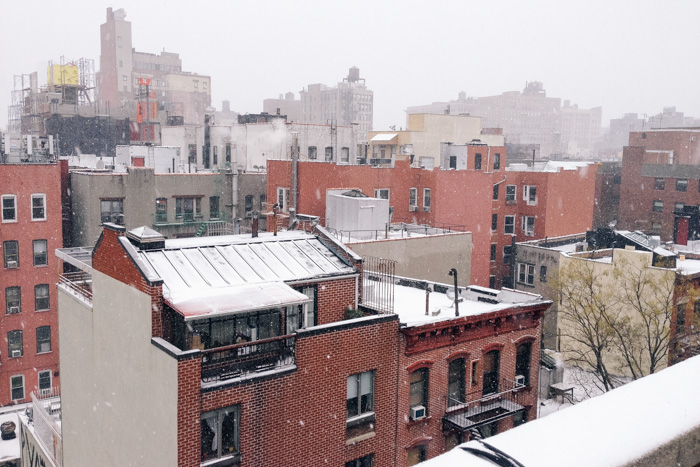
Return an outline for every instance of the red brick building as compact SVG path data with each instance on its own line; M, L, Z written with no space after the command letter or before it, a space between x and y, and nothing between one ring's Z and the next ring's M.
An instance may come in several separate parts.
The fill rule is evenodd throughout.
M363 276L364 261L320 229L313 235L299 231L266 234L168 240L146 227L125 232L123 227L107 224L88 261L64 249L59 257L84 272L60 284L63 463L78 466L137 460L144 465L230 465L257 466L296 463L302 465L403 466L440 453L481 427L485 436L535 417L538 349L542 314L550 303L535 295L513 291L498 292L477 287L461 290L460 317L456 317L444 285L432 284L428 307L414 297L425 299L425 282L395 288L396 302L389 306L393 293L372 294L372 300L362 299L366 291L393 288L394 278L382 269ZM88 427L109 427L110 443L103 443L104 434Z
M700 203L700 149L699 145L700 129L663 129L630 133L629 144L623 150L622 176L620 189L619 228L631 230L640 230L648 234L660 235L662 241L673 241L679 244L686 244L688 240L700 239L700 218L697 207Z
M0 405L28 402L30 393L49 389L59 385L58 354L57 302L55 285L57 281L57 259L52 252L62 246L62 231L60 169L58 164L1 164L0 169L0 199L2 211L0 219L0 246L3 262L0 272L0 288L2 312L0 316L0 327L4 344L0 349Z
M513 285L511 267L513 242L582 232L592 228L595 199L597 165L588 163L549 163L541 168L506 167L505 147L490 147L478 142L460 146L443 143L441 168L428 170L411 165L408 158L397 157L394 166L340 165L317 162L298 162L297 212L324 218L326 214L326 192L336 189L358 189L369 196L388 197L393 208L393 221L427 224L434 226L456 225L466 229L473 234L473 251L471 261L471 276L466 283L497 288ZM285 211L290 205L292 162L269 160L268 164L267 199L277 201Z

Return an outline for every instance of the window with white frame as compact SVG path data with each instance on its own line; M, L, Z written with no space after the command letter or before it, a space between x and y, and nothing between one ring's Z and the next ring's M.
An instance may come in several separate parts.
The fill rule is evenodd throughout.
M43 239L33 240L33 262L34 266L44 266L48 265L47 240Z
M525 185L523 188L523 200L527 202L528 205L537 205L536 186L530 185Z
M431 189L427 188L424 188L423 193L423 211L426 212L430 212L431 208Z
M6 195L1 195L2 207L2 223L17 222L16 195Z
M316 303L316 295L317 291L316 286L307 286L300 289L295 289L309 297L309 301L301 304L288 307L286 312L287 326L287 334L294 332L299 329L315 326L317 322Z
M51 352L51 331L50 326L41 326L36 328L36 334L37 354L46 353Z
M193 222L197 218L201 217L201 197L178 197L176 200L176 219L182 219L186 222Z
M35 221L46 220L46 194L31 194L32 220Z
M309 146L308 149L308 159L312 160L316 160L317 158L317 147L315 146Z
M44 370L38 372L38 389L41 391L46 391L52 389L52 374L51 370Z
M349 147L342 147L341 150L341 157L340 162L343 163L349 163Z
M525 235L528 236L534 236L535 221L535 217L533 216L522 216L522 229Z
M119 225L124 225L123 206L123 199L100 199L101 217L101 223L113 223Z
M48 310L50 306L49 291L49 284L39 284L34 287L35 293L35 311L44 311Z
M14 286L5 288L6 302L6 314L17 314L21 312L21 290L20 286Z
M354 374L347 377L347 390L346 405L347 419L351 422L359 418L363 419L374 414L374 385L375 371L368 371L362 373Z
M236 405L204 413L201 416L201 463L224 458L232 458L240 454L240 447L239 443L240 435L240 405Z
M17 401L21 400L25 398L24 381L24 375L16 375L11 377L11 398L13 401Z
M283 212L288 212L289 206L289 188L277 187L277 202L279 210Z
M514 234L515 215L508 215L504 216L504 233L507 234Z
M516 198L517 186L515 185L506 185L505 200L507 205L508 204L513 204L516 202Z
M374 197L376 198L389 200L390 198L390 189L386 188L382 189L375 189L374 192Z
M529 285L534 285L535 267L533 264L523 263L518 263L517 272L517 277L518 283Z
M417 211L418 206L417 205L417 188L410 188L409 191L409 210L412 211Z
M17 358L23 356L23 334L21 330L13 330L8 332L7 336L8 348L8 358Z
M328 146L330 147L325 147L325 161L329 162L333 161L333 147Z

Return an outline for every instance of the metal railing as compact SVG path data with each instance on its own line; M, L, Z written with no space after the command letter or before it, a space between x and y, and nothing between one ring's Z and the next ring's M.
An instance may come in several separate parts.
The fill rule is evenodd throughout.
M328 229L332 234L342 242L348 243L354 240L373 240L393 238L410 238L417 235L423 236L438 235L456 232L466 232L466 227L462 225L450 224L442 224L433 226L425 224L417 224L409 222L394 222L386 225L384 229L356 230L344 230Z
M448 397L447 402L446 413L467 412L475 407L491 404L495 401L506 400L518 404L522 398L520 390L527 386L505 379L501 379L498 388L492 393L483 395L483 389L479 389L466 394L465 401L461 401L453 398Z
M365 257L363 263L362 292L362 305L373 309L382 314L390 314L394 312L394 298L395 276L396 261L373 257Z
M285 335L217 348L202 351L202 363L201 380L205 383L243 377L265 371L283 368L294 365L296 361L295 354L296 334Z
M59 421L61 417L61 406L60 391L57 387L42 391L40 394L31 393L32 405L32 420L36 436L44 448L45 452L49 454L56 465L62 466L62 435Z
M91 274L83 271L77 271L79 272L74 272L59 274L59 283L63 285L75 295L80 296L86 299L91 303L92 301L92 279Z

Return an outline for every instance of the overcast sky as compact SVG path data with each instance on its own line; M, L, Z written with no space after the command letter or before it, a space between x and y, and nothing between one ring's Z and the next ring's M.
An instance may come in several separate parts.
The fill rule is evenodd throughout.
M16 75L39 71L39 84L46 84L46 62L60 63L61 58L92 58L98 71L100 47L99 26L106 21L106 7L124 8L132 26L133 44L137 51L157 53L163 50L179 53L185 70L211 76L213 105L220 109L222 100L230 100L232 109L245 114L262 111L262 100L289 91L297 93L311 82L333 85L344 78L352 65L357 66L374 94L374 129L387 129L390 125L405 126L405 107L452 99L462 90L469 96L486 96L523 88L527 81L542 81L548 96L567 99L583 108L603 106L603 124L628 112L651 115L670 105L690 116L700 117L700 62L698 58L700 2L696 0L476 1L379 1L244 1L123 0L116 4L98 0L0 0L0 128L6 129L7 111Z

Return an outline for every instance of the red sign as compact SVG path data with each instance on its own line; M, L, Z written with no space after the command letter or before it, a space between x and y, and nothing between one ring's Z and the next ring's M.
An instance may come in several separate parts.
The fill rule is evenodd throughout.
M151 79L149 78L139 78L139 84L142 85L150 85L151 83Z

